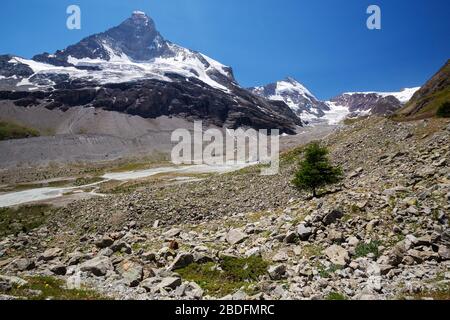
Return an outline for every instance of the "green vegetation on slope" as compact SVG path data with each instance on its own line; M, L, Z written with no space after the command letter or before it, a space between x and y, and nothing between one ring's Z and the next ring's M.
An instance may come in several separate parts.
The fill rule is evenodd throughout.
M29 128L19 125L10 122L0 121L0 140L19 139L23 138L36 137L40 135L38 131L34 129Z
M444 105L450 101L450 60L448 60L446 64L415 94L409 102L392 117L395 120L411 120L422 119L436 116L438 111Z
M48 217L53 211L51 206L47 205L27 205L16 208L0 208L0 237L2 237L11 234L16 234L20 232L26 232L40 226L46 222Z
M242 288L251 293L251 286L254 285L260 276L266 274L268 263L260 257L253 256L248 258L225 257L221 260L219 266L213 263L199 264L195 263L177 271L183 279L196 282L199 285L209 294L215 296L223 296L233 293Z
M449 100L441 104L442 105L438 108L437 113L436 113L438 117L449 118L450 118L450 98Z
M38 276L26 278L27 284L23 286L13 288L8 294L13 296L30 300L44 300L48 299L59 300L106 300L103 296L94 291L83 289L68 289L64 287L64 281L48 276Z

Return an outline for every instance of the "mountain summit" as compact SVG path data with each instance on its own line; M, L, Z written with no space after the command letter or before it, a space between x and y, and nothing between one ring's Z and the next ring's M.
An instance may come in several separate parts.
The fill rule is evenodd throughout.
M179 117L190 120L204 120L205 124L228 128L249 127L257 129L278 129L283 133L295 133L297 126L301 126L302 122L286 104L266 100L240 87L234 78L231 68L199 52L182 47L167 40L159 33L153 20L143 12L135 11L132 15L120 24L104 32L92 35L83 39L79 42L53 54L45 53L37 55L30 60L10 55L0 56L0 100L12 100L16 106L36 106L48 109L61 109L66 110L73 107L91 107L140 116L144 118L157 118L162 116Z
M33 60L57 65L66 63L70 64L68 58L84 59L82 58L99 59L110 61L115 56L120 56L125 55L133 61L146 61L169 52L169 45L159 33L153 20L143 12L135 11L131 16L119 25L104 32L87 37L76 44L68 47L64 50L59 50L53 55L46 53L35 56Z

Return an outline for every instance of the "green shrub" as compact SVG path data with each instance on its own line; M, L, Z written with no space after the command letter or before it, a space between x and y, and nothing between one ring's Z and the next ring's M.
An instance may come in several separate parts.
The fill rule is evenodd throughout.
M347 299L343 294L335 292L331 292L331 294L330 292L326 298L326 300L347 300Z
M445 101L447 102L442 103L438 109L436 114L437 114L438 117L449 118L450 116L450 101Z
M381 241L372 241L369 243L362 243L358 244L355 250L355 253L356 257L365 257L369 254L371 253L375 255L377 258L379 255L379 251L378 247L381 245Z
M52 207L48 205L25 205L17 208L0 208L0 237L5 236L11 234L16 234L20 232L27 232L35 228L40 226L46 222L48 217L53 211Z

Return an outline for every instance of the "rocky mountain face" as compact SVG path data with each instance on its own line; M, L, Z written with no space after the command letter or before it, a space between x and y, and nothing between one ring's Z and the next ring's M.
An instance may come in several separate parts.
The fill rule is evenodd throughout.
M150 182L143 188L75 202L50 214L41 226L15 234L9 230L21 227L12 221L7 235L0 238L0 295L8 300L23 295L32 299L41 294L35 290L26 290L28 281L42 275L56 278L71 287L77 284L114 299L272 299L340 299L363 300L418 299L448 299L450 283L449 175L450 137L450 122L440 119L397 123L384 118L371 117L338 130L321 142L331 150L330 157L345 170L345 179L341 185L328 188L321 198L310 200L307 193L297 191L290 185L302 148L291 151L282 157L280 174L273 176L260 176L258 168L222 175L208 176L204 181L172 185ZM232 265L245 267L253 277L245 278L249 290L242 290L242 280L231 277L223 280L230 264L224 265L224 261L231 261ZM24 291L12 290L18 283L25 287Z
M101 33L89 37L63 50L59 50L53 54L43 53L29 60L9 55L0 56L0 100L13 101L15 105L24 107L43 106L49 109L59 109L64 110L76 106L94 107L149 118L156 118L162 116L174 116L189 119L202 119L208 124L233 128L244 126L256 128L278 129L283 133L294 133L297 126L301 126L302 122L287 105L272 102L257 96L239 87L233 76L232 69L200 53L184 48L165 40L157 30L152 19L141 12L134 12L131 17L118 26Z
M435 115L437 110L441 104L447 101L450 101L450 60L447 60L446 64L418 91L413 95L411 100L406 105L403 109L399 110L398 115L402 117L417 118L426 118Z
M375 93L355 93L351 94L344 94L334 98L331 101L348 108L351 117L356 117L360 115L367 115L372 114L383 115L390 114L401 108L402 105L399 100L392 96L383 97Z
M331 99L330 101L338 105L348 108L349 113L349 117L355 117L363 115L379 115L383 116L392 114L401 108L405 103L409 101L412 96L419 88L407 88L397 92L361 92L345 93L336 97Z

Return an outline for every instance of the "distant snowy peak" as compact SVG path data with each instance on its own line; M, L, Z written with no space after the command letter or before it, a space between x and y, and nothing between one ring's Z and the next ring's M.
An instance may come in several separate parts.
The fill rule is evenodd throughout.
M249 90L256 94L266 98L266 99L285 102L298 116L307 121L324 115L324 111L329 110L329 106L325 103L320 101L302 84L296 80L290 77L288 77L283 80L263 86L249 88Z
M375 114L378 115L388 115L393 113L399 109L412 98L415 92L421 88L406 88L398 92L348 92L336 97L331 100L334 104L348 108L351 116L358 116Z
M414 93L421 88L406 88L398 92L348 92L338 96L328 101L320 101L303 85L295 79L289 77L283 80L263 86L256 87L248 89L254 93L270 100L285 102L301 119L307 123L312 124L323 123L336 124L347 117L353 117L364 116L373 114L378 115L386 115L391 114L400 108L411 99Z
M368 92L351 92L343 93L343 95L366 95L375 94L382 97L392 96L399 100L402 104L407 103L412 97L421 87L415 87L411 88L405 88L398 92L374 92L376 91Z

